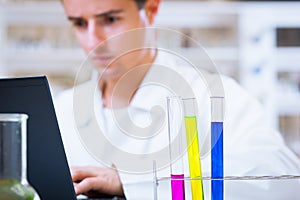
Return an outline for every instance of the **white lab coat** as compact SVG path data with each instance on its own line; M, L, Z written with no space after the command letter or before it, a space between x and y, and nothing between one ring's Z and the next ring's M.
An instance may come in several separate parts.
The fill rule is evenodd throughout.
M220 88L216 81L220 76L202 71L200 76L190 65L165 52L159 52L156 59L135 95L128 108L114 110L103 108L101 95L97 87L96 80L92 80L74 89L62 93L55 101L56 110L69 165L79 165L110 166L114 163L119 172L127 200L155 199L154 194L157 189L158 199L171 199L170 184L167 180L159 182L158 189L153 186L153 160L156 160L157 177L169 177L168 136L166 118L166 97L177 95L189 97L191 95L197 98L199 114L199 143L201 151L201 160L203 176L210 176L210 144L209 140L210 128L210 94L209 88ZM222 85L225 96L224 147L224 176L261 176L300 175L300 163L296 156L286 147L280 134L266 126L263 109L259 103L242 89L235 81L222 76ZM225 199L261 199L296 200L300 195L300 180L276 181L241 181L225 181ZM210 199L210 181L204 181L204 191L206 199ZM183 159L185 164L184 168L185 174L189 175L186 154ZM187 199L191 199L188 184L186 186Z

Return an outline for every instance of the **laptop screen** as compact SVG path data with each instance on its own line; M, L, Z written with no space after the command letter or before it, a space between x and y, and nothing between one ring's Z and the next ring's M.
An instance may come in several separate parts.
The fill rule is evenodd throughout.
M35 188L42 200L47 200L62 199L69 200L76 199L72 181L58 125L49 87L46 77L30 77L27 78L0 79L0 113L26 113L29 117L27 123L27 175L29 183Z

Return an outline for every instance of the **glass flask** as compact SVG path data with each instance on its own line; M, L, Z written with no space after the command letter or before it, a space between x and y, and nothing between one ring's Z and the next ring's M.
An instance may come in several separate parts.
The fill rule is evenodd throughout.
M29 184L27 180L27 134L26 130L27 126L27 120L28 116L25 114L12 114L8 113L2 114L0 112L0 199L7 200L36 200L40 199L36 191Z

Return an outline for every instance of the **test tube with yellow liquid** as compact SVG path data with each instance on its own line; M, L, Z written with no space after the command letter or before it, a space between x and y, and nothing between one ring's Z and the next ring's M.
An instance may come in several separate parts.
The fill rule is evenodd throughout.
M195 200L203 200L204 198L203 187L203 183L201 179L202 177L202 171L201 166L200 153L198 137L197 120L196 99L194 98L189 98L187 99L182 99L183 105L183 109L185 125L186 133L187 148L188 152L189 169L191 181L190 180L191 187L192 199Z

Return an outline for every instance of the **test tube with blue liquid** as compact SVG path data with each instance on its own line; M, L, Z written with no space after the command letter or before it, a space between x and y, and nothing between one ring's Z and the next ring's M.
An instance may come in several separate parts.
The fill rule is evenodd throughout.
M178 97L168 97L167 100L168 122L169 143L170 161L171 180L172 200L185 200L184 173L183 160L182 156L183 148L182 122L183 122L182 118L181 99Z
M223 146L223 130L224 112L223 108L224 106L224 97L211 97L211 149L212 147L211 156L211 179L212 177L211 186L211 194L212 200L223 200L224 198L224 184L223 179L224 175L224 171Z

